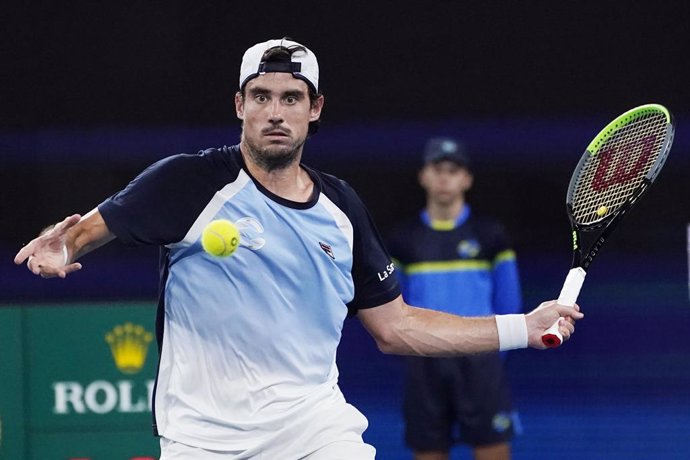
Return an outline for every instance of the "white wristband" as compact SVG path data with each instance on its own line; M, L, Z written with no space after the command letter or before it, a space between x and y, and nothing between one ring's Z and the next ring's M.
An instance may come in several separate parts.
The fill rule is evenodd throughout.
M495 318L498 332L499 344L499 350L503 351L523 348L527 348L528 344L528 333L525 316L524 314L511 314L509 315L496 315Z

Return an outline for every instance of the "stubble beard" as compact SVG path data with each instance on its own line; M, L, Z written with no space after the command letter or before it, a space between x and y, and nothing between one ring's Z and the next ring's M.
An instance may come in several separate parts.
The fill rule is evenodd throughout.
M290 145L271 145L264 147L258 146L245 136L242 137L247 147L247 153L253 162L260 168L267 172L270 172L287 168L299 159L303 147L307 138L298 140Z

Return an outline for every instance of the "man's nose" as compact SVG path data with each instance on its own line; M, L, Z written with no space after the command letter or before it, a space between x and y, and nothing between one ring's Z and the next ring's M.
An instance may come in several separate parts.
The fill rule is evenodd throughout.
M269 110L269 120L274 123L282 121L282 106L279 100L275 100L271 102Z

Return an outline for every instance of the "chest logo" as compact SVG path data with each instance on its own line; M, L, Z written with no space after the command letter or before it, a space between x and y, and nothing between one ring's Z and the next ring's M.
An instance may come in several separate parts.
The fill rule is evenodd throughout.
M481 246L477 240L473 239L459 241L460 242L457 247L457 252L460 258L467 259L471 259L476 258L479 254L481 250Z
M319 245L324 252L333 260L335 260L335 257L331 246L325 243L321 242L319 242Z

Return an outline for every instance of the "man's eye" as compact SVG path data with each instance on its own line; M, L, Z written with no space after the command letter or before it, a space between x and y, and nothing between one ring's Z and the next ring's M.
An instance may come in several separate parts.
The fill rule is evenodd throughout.
M262 94L255 96L255 100L260 103L263 103L267 101L269 99L264 95L260 95Z
M291 105L296 103L297 102L297 98L293 96L287 96L285 99L286 103Z

